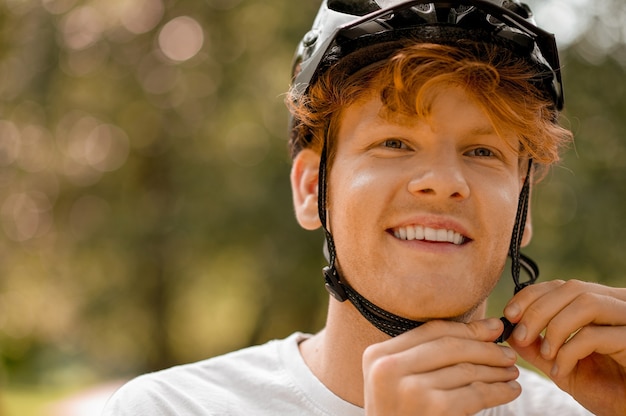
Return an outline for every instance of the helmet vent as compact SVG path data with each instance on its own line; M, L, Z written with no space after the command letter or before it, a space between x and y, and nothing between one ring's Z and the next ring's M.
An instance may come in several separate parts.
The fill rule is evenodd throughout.
M420 5L413 6L412 9L414 9L418 11L419 12L427 13L431 11L432 5L430 4L418 4Z
M471 9L473 8L473 6L467 5L460 5L456 7L453 9L457 12L455 13L461 14L465 13Z
M503 25L503 22L500 20L491 15L488 15L487 17L487 21L491 24L495 26Z
M529 7L524 3L520 3L510 0L504 0L501 7L511 10L525 19L529 19L532 13L530 11Z
M380 8L374 0L327 0L327 7L331 10L342 13L353 15L362 16L380 9Z

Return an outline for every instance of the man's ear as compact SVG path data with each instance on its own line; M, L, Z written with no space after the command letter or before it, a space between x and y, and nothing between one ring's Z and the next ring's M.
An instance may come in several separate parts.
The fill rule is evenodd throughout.
M303 149L298 153L293 162L290 178L295 212L298 223L305 229L312 230L319 228L321 224L318 212L318 179L319 173L320 155L314 151L309 149Z

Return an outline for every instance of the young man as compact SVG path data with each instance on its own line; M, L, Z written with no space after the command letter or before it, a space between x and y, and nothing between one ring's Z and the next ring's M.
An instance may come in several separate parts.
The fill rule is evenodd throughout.
M104 415L281 415L588 415L622 415L626 413L626 290L575 281L552 281L533 285L538 268L518 250L531 239L531 221L527 214L531 182L558 159L558 152L571 136L555 122L563 104L558 59L552 36L534 26L528 8L514 1L471 0L458 2L359 0L324 0L314 26L300 44L288 103L292 111L292 187L297 220L306 229L325 228L329 265L323 273L331 297L326 327L316 335L295 334L286 339L141 377L128 384L113 396ZM485 319L485 303L510 255L516 292L500 319ZM544 373L547 379L515 366L517 353ZM510 347L497 344L508 337Z

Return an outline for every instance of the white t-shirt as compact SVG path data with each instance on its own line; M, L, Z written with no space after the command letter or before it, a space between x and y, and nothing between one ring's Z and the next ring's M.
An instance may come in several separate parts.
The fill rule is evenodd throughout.
M141 376L127 383L111 397L102 416L181 416L236 415L275 416L279 415L318 416L364 416L363 409L341 399L323 385L308 368L299 351L298 344L310 335L295 333L285 339L274 341L195 363L180 366ZM481 412L480 416L534 416L555 415L564 416L591 415L568 395L559 389L551 382L528 370L520 369L521 373L518 380L524 389L521 396L511 403Z

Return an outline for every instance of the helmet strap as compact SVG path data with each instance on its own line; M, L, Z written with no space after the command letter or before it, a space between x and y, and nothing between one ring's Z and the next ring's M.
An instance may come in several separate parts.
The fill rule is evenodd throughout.
M527 218L530 195L530 186L533 163L533 159L529 159L527 170L520 194L514 227L513 229L509 251L509 255L511 258L511 274L515 285L515 289L514 293L516 294L527 286L533 284L537 279L539 275L539 270L537 264L530 258L522 254L520 250ZM523 268L529 276L528 280L522 282L520 279L520 271Z
M323 268L323 272L326 290L339 302L343 302L348 299L344 286L340 280L339 274L336 267L336 251L333 238L327 223L327 175L328 171L327 166L328 153L327 144L328 140L324 140L323 148L321 152L318 179L318 214L325 234L326 244L328 251L328 259L329 265ZM327 130L326 135L329 135Z
M537 264L531 259L520 252L527 217L530 195L530 184L533 161L529 159L526 175L520 193L517 211L509 249L509 255L511 259L511 273L515 286L514 295L526 287L533 284L539 276L539 269ZM500 343L506 341L510 336L515 328L515 324L511 323L506 317L500 318L504 325L504 331L495 342ZM520 279L520 272L522 268L528 275L528 279L522 282Z

